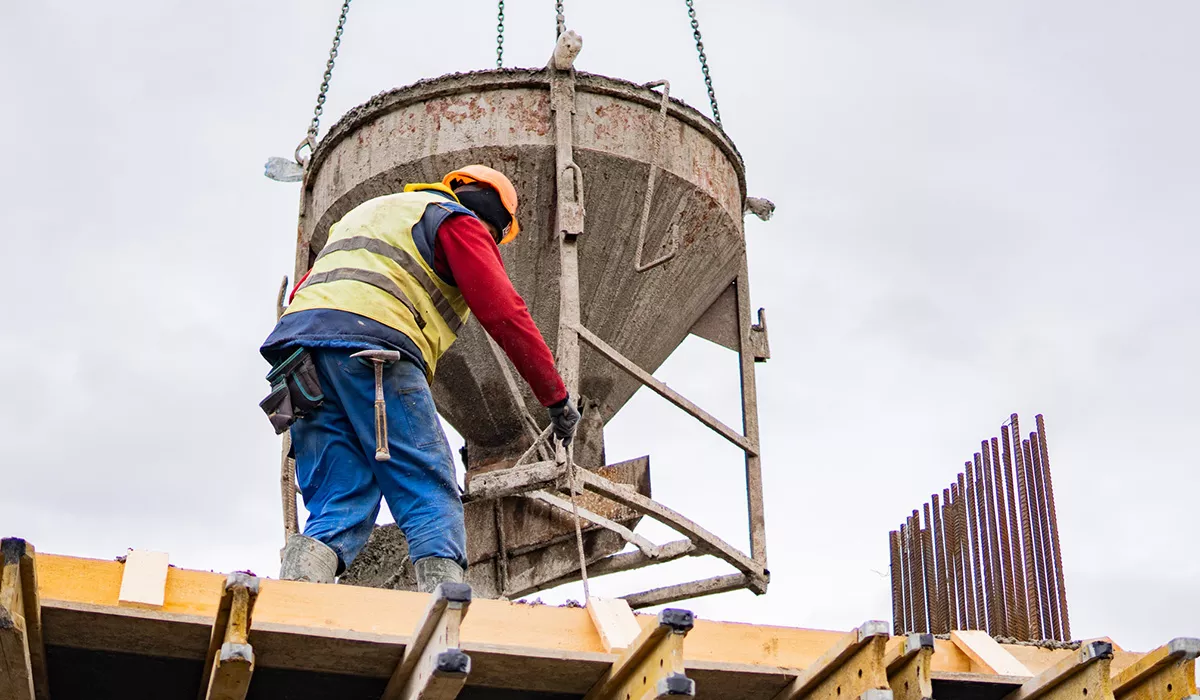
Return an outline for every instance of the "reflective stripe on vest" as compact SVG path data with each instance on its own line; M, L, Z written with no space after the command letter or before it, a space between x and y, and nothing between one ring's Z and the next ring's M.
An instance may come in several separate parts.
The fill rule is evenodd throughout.
M421 352L431 382L438 359L451 346L470 312L458 288L435 273L432 266L432 234L449 215L471 213L455 201L452 194L422 189L378 197L355 207L330 228L328 242L319 254L304 285L300 287L285 314L314 309L342 310L372 319L407 335ZM420 242L413 236L423 231Z
M382 240L366 236L356 236L332 242L326 246L318 257L318 261L333 252L363 249L393 260L418 281L434 302L434 306L452 331L456 333L461 328L462 322L447 298L411 254ZM425 322L400 289L393 284L389 287L380 287L393 295L414 313L423 329ZM379 285L365 279L358 279L369 284ZM310 275L310 280L306 281L306 285L312 282Z

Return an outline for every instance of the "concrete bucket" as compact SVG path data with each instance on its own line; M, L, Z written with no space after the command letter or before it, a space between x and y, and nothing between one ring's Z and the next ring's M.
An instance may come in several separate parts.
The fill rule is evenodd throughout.
M638 366L652 373L692 331L737 349L737 326L720 330L710 317L721 310L725 324L736 314L732 285L744 269L743 205L745 198L743 163L732 143L714 123L662 91L602 76L572 72L574 108L572 132L574 183L587 215L578 239L579 322ZM305 177L298 234L296 275L303 275L324 245L329 227L352 208L373 197L401 191L406 183L439 181L445 173L472 162L486 164L507 174L519 191L521 235L501 249L507 269L552 350L560 334L560 244L556 134L551 85L555 70L493 70L445 76L380 94L344 116L315 149ZM513 464L534 441L529 415L544 427L546 414L476 322L471 321L439 364L433 390L439 412L465 438L468 478ZM551 507L522 497L468 504L467 524L473 584L480 595L527 592L578 569L572 519ZM575 461L590 470L605 467L602 428L642 384L601 355L584 348L579 354L578 392L586 405ZM397 542L401 536L378 531L349 578L367 584L400 586ZM648 458L598 470L610 480L627 483L649 497ZM626 541L607 530L593 527L585 533L589 559L621 550ZM590 494L578 502L632 529L640 514ZM497 527L507 530L505 580L482 562L496 558L502 536Z

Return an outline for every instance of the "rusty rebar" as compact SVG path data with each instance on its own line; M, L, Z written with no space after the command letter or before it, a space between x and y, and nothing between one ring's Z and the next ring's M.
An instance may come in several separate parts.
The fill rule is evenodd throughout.
M967 501L969 522L971 533L975 594L977 607L978 625L976 629L988 631L988 606L986 584L986 540L981 527L982 520L980 512L979 484L977 475L972 462L965 462L965 469L967 488Z
M1016 603L1016 625L1013 631L1018 638L1027 640L1031 638L1029 628L1029 614L1028 610L1020 525L1016 495L1015 477L1013 470L1011 440L1007 425L1002 425L1001 430L1002 452L1012 549L1014 599Z
M930 505L926 502L923 506L924 527L922 531L922 537L925 589L927 593L928 609L928 627L927 632L938 632L942 627L940 590L937 583L933 544L933 525L931 517Z
M1031 444L1028 440L1022 440L1021 446L1026 470L1026 481L1030 488L1029 498L1031 505L1031 522L1033 530L1032 544L1037 560L1037 594L1039 598L1039 618L1040 630L1044 639L1054 639L1054 634L1047 586L1048 569L1046 565L1041 513L1042 507L1038 482L1039 478L1033 464Z
M910 529L907 534L912 538L912 556L913 590L916 594L917 612L917 628L912 632L929 632L929 607L928 603L929 585L925 580L924 545L922 544L924 537L920 528L920 510L913 509Z
M957 544L953 522L952 504L950 498L950 488L944 488L943 492L941 522L944 524L943 559L945 563L948 621L949 630L960 629L957 584L957 564L955 555Z
M1015 468L1018 480L1018 498L1021 512L1022 548L1026 578L1025 596L1027 605L1028 638L1032 640L1042 640L1042 630L1041 605L1038 593L1037 572L1035 557L1035 544L1030 506L1031 498L1021 443L1018 414L1010 415L1012 450L1015 457Z
M893 629L895 635L901 635L905 633L902 585L901 580L902 573L900 547L900 531L894 530L889 532L890 569L892 590L892 601Z
M958 556L960 576L960 590L962 594L964 613L964 629L973 629L977 627L974 591L970 559L970 545L969 530L967 525L964 476L960 473L957 478L957 484L951 484L952 494L956 505L955 510L955 516L959 549Z
M1004 617L1002 633L1007 636L1013 636L1017 634L1016 616L1015 612L1016 602L1008 522L1005 505L1005 484L998 439L994 437L990 439L989 448L991 457L997 521L999 535L1002 585L1004 604Z
M980 500L979 515L982 515L982 527L979 531L985 545L984 552L986 559L985 568L989 578L984 583L988 596L988 631L993 635L1001 634L1001 624L1003 620L1004 603L1001 598L1004 592L1001 587L997 585L1000 580L1000 549L997 544L996 535L996 507L991 501L991 462L987 452L988 443L984 442L984 451L974 454L978 484L977 488Z
M950 627L949 597L947 589L946 563L945 556L945 542L946 538L939 497L936 493L931 495L933 546L933 560L935 568L935 576L934 580L937 592L936 620L932 630L935 633L945 633L949 631Z
M1062 627L1062 638L1065 642L1071 640L1070 626L1061 549L1048 451L1044 418L1042 414L1037 414L1035 418L1037 432L1040 438L1040 448L1044 482L1046 488L1052 537L1052 543L1054 550L1054 563L1056 572Z
M1058 614L1056 577L1054 569L1048 513L1048 506L1042 472L1039 446L1036 433L1031 433L1026 443L1034 481L1037 490L1038 504L1038 522L1040 553L1039 567L1043 577L1042 586L1046 622L1049 626L1049 638L1061 641L1061 621Z
M917 604L913 599L912 558L911 519L907 519L900 523L900 556L902 571L904 575L904 587L905 597L904 622L905 632L917 632L916 620L917 616Z

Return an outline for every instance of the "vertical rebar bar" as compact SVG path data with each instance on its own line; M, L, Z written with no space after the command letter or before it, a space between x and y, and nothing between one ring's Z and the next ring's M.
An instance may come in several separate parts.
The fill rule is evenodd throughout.
M1021 446L1026 472L1026 482L1029 487L1030 514L1032 529L1031 543L1037 559L1036 565L1037 593L1039 600L1039 618L1040 630L1044 639L1052 639L1054 635L1049 602L1047 581L1048 571L1046 564L1042 527L1040 490L1038 486L1038 477L1032 462L1032 450L1029 440L1022 440Z
M909 529L908 520L900 524L900 546L902 581L905 604L904 609L904 633L915 631L914 622L914 616L915 605L913 601L913 582L909 554L910 547L909 540Z
M1062 626L1061 632L1064 641L1071 641L1070 626L1061 550L1052 482L1044 418L1041 413L1034 417L1039 438L1043 474L1049 507L1049 514L1054 552L1054 561L1057 579L1057 585Z
M971 462L966 462L965 467L967 516L971 542L972 558L973 583L976 605L976 614L978 627L973 629L987 630L987 616L986 595L984 585L985 578L983 573L982 540L979 524L978 503L975 473Z
M982 599L986 604L981 612L986 623L986 631L991 635L996 635L995 612L995 602L992 595L992 565L987 523L986 503L982 473L981 456L978 452L973 455L974 475L974 487L975 524L978 530L980 545L982 566L980 570L980 575L983 591Z
M995 613L992 617L994 635L1008 635L1005 610L1007 602L1004 597L1003 578L1003 563L1000 555L999 538L997 527L998 520L996 511L995 490L993 483L991 458L988 441L981 441L983 493L986 504L987 533L990 551L990 588L991 602L995 609Z
M945 527L939 497L936 493L931 495L932 522L933 530L933 559L935 567L935 581L938 600L936 622L932 631L941 634L948 632L950 628L950 598L947 590L946 561L945 556L946 538Z
M1046 623L1049 627L1049 639L1061 640L1061 625L1057 607L1057 590L1053 565L1053 555L1050 542L1048 508L1040 460L1040 452L1036 433L1030 433L1029 440L1025 441L1038 500L1037 523L1039 534L1039 569L1043 575L1042 588Z
M959 556L961 575L961 589L963 593L965 612L965 629L978 629L978 620L976 612L976 603L970 552L971 552L966 503L966 493L964 475L960 473L957 478L957 484L952 486L952 491L956 504L956 519L960 552Z
M1029 619L1020 526L1020 521L1016 496L1016 486L1012 458L1011 440L1007 425L1001 425L1002 454L1012 550L1014 598L1016 602L1016 626L1013 633L1020 639L1030 640Z
M937 583L933 544L933 527L930 506L927 502L923 507L924 527L922 531L922 537L925 591L927 592L928 610L928 627L927 632L938 632L941 627L941 604L940 591Z
M944 527L944 544L943 559L945 563L948 624L950 630L961 629L958 602L956 562L955 554L957 546L949 488L944 488L943 493L941 521Z
M890 572L891 576L892 596L893 629L895 635L901 635L905 633L904 624L904 605L901 581L900 533L896 529L889 533Z
M1015 614L1016 600L1014 585L1013 565L1005 500L1005 483L998 438L992 437L989 445L993 471L997 520L999 532L1002 585L1004 602L1004 615L1003 634L1013 636L1018 634Z
M928 632L927 601L927 595L928 588L924 579L923 550L919 511L914 509L910 521L909 533L910 537L910 560L913 570L915 613L915 625L912 631L919 632Z
M1026 578L1025 596L1027 603L1028 640L1042 640L1041 606L1038 593L1037 572L1035 557L1035 544L1030 506L1030 493L1021 445L1021 440L1018 415L1014 413L1010 417L1011 429L1012 451L1015 457L1022 535L1022 548Z

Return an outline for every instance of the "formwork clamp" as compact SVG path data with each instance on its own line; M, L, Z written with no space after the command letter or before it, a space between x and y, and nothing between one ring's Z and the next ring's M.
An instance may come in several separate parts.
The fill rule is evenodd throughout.
M797 675L796 679L776 695L775 700L847 700L858 698L865 700L892 700L893 694L888 679L885 655L890 634L888 624L881 621L868 621L842 637L820 657Z
M695 683L685 675L683 656L684 637L694 626L694 616L689 610L667 608L658 613L657 624L645 628L587 693L584 700L649 700L676 697L691 697L695 695Z
M471 587L467 584L446 582L438 585L417 626L412 640L406 645L402 659L393 673L382 696L382 700L451 700L457 696L464 686L471 669L471 660L460 648L460 628L472 599Z

